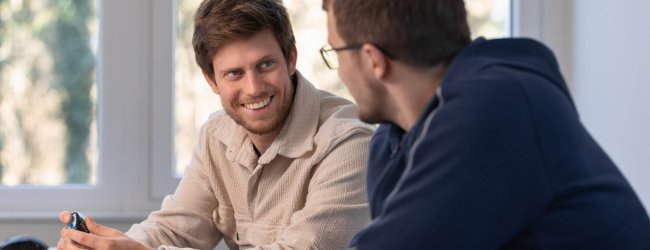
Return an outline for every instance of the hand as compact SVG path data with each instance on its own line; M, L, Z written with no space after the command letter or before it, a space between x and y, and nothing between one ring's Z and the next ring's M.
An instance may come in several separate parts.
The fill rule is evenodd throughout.
M57 249L141 249L152 249L130 238L118 230L97 224L92 217L88 216L86 218L86 224L90 232L90 234L72 229L68 229L67 225L71 215L69 211L62 211L59 216L59 220L66 225L60 232L60 238L57 244Z

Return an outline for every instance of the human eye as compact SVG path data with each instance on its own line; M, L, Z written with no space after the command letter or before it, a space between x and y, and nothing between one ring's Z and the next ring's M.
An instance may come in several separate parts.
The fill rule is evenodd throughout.
M275 65L275 61L271 59L268 59L263 61L259 64L259 68L263 70L267 70L271 68Z
M231 80L234 79L236 79L242 76L240 75L244 75L243 74L242 70L235 69L233 70L229 70L225 72L224 77Z

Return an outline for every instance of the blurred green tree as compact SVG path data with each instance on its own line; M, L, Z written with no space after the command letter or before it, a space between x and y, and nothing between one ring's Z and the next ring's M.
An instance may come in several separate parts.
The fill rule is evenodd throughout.
M90 175L90 164L87 157L86 151L89 141L91 125L94 116L93 103L91 96L91 91L94 81L95 58L89 42L90 38L90 32L87 23L94 17L92 0L50 0L49 4L51 8L55 9L56 17L42 32L41 36L52 56L54 63L55 86L59 87L63 93L63 97L60 114L64 120L67 130L65 165L66 183L88 183Z

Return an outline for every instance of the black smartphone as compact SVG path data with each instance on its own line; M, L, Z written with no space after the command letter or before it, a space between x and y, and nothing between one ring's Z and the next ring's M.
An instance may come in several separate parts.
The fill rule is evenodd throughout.
M81 213L77 211L75 211L71 213L71 217L69 222L68 224L68 228L88 233L90 233L87 227L85 220L85 216Z

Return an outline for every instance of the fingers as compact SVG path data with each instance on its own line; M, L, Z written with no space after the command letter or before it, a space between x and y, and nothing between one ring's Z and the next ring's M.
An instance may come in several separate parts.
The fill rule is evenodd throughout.
M95 234L101 236L114 238L117 237L123 237L124 235L123 233L118 230L101 225L96 223L92 217L90 216L86 216L86 224L89 230L92 234Z
M69 250L82 249L86 249L81 246L80 245L68 240L69 241L67 241L63 239L59 239L59 240L57 243L56 249L59 250Z
M103 232L107 232L115 234L115 236L103 236L90 234L75 230L66 228L63 228L60 233L61 237L57 243L57 249L73 250L82 249L102 249L106 250L113 249L153 249L146 246L141 243L127 237L119 231L114 229L102 226L96 223L89 217L87 217L87 223L92 234L95 229Z
M71 234L76 233L85 234L85 233L70 229L66 228L62 228L60 232L60 238L57 243L57 250L63 250L63 249L67 250L88 249L90 249L89 248L80 244L76 242L71 238Z
M59 219L62 223L67 224L70 220L71 213L69 211L65 210L66 211L62 211L59 215Z
M62 250L66 249L65 246L65 244L63 238L60 238L57 243L56 249L58 250Z
M81 248L79 246L74 244L74 243L69 242L65 242L67 241L63 239L59 239L59 240L57 243L56 249L59 250L66 250L77 249Z
M85 219L86 225L90 232L90 234L65 227L60 231L60 239L57 243L57 249L120 249L119 245L126 246L130 243L133 244L128 237L118 230L101 225L95 222L91 216L86 216ZM67 224L71 215L69 211L64 211L59 215L59 219Z
M65 244L65 249L93 249L97 248L97 244L101 237L90 234L83 232L77 230L64 228L61 233L63 239Z

